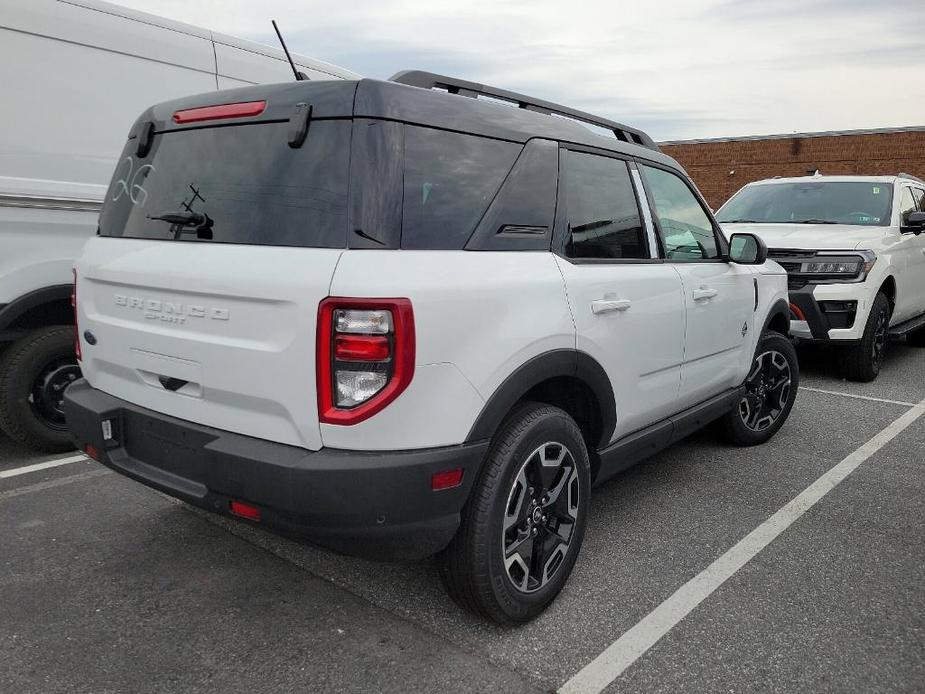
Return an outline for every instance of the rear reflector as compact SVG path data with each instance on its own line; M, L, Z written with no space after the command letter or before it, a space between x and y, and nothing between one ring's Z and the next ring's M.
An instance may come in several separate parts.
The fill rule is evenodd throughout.
M256 507L237 500L231 500L229 506L231 514L253 521L260 521L261 515L260 510Z
M797 320L806 321L806 317L800 308L794 303L790 303L789 307L793 317Z
M84 450L87 456L96 461L100 463L100 455L98 449L94 445L90 444L86 444Z
M173 121L178 124L233 118L257 116L266 109L266 101L251 101L202 107L178 111L173 114Z
M446 489L457 487L461 484L464 472L462 468L453 469L432 474L432 490L436 491Z

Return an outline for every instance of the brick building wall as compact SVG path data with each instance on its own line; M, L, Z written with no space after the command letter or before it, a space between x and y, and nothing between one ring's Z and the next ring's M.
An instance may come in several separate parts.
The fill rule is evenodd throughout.
M810 133L786 136L755 137L659 143L662 151L679 161L689 173L713 209L717 208L746 183L776 176L801 176L816 170L823 174L892 175L902 171L925 179L925 126L920 128L868 131L848 131L840 133Z

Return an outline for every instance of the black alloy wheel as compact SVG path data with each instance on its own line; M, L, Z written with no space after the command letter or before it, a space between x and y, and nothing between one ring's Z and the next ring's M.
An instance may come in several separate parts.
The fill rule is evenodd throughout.
M528 621L548 608L566 583L579 554L587 522L591 469L585 439L575 420L566 411L548 404L525 401L517 404L496 432L463 510L457 534L437 559L441 578L451 597L464 608L500 624L512 625Z
M717 422L718 429L727 441L738 446L752 446L761 444L771 439L787 420L796 398L799 386L799 364L794 346L786 336L770 330L761 337L755 352L749 372L743 384L743 395L736 405Z
M547 442L535 449L527 458L514 481L508 496L504 518L501 547L506 573L515 588L523 593L532 593L546 585L562 565L578 522L580 489L578 475L573 454L563 443Z
M779 351L770 349L760 353L755 357L751 371L745 382L746 394L739 404L739 415L747 429L758 432L771 427L783 412L789 400L791 381L791 369L787 358Z
M838 359L842 374L847 379L860 382L869 382L874 380L881 370L888 345L890 320L892 313L892 306L885 293L879 292L873 300L861 338L854 344L838 347Z

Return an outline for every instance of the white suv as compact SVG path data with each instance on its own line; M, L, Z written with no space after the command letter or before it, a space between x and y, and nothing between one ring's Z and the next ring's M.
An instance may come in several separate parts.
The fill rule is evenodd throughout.
M785 274L754 235L737 235L728 245L698 193L680 168L642 132L530 97L427 73L409 72L387 81L303 82L209 94L152 107L136 122L105 200L98 237L88 243L75 268L79 349L84 377L65 394L65 413L75 441L89 455L127 476L212 511L229 514L357 555L412 559L438 553L445 583L458 603L498 622L526 621L550 604L572 571L586 527L590 487L713 421L740 446L765 442L783 425L796 396L799 370L790 340ZM608 128L614 137L602 138L576 120Z
M909 343L925 347L925 226L925 181L903 174L896 176L821 176L769 179L745 185L716 214L727 234L747 232L760 236L770 248L769 255L788 271L792 315L791 334L799 339L840 347L838 357L845 377L860 381L872 381L879 372L888 338L906 336Z

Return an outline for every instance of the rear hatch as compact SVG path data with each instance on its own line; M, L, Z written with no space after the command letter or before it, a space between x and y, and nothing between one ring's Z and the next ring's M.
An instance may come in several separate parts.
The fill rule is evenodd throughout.
M93 387L143 407L200 424L315 450L321 447L315 383L315 332L319 303L326 295L341 251L346 245L351 119L354 82L300 83L222 92L160 105L144 113L134 127L104 202L98 237L89 241L76 267L83 372Z

